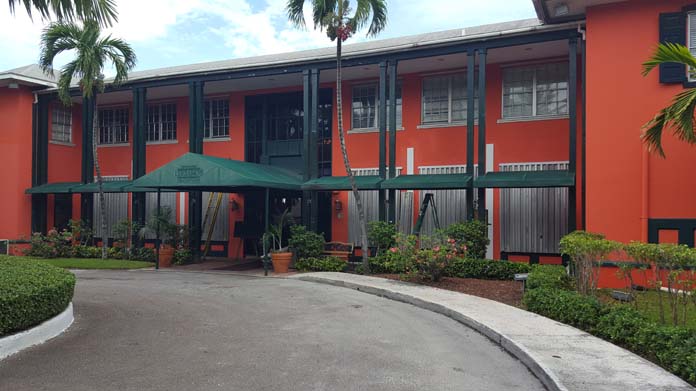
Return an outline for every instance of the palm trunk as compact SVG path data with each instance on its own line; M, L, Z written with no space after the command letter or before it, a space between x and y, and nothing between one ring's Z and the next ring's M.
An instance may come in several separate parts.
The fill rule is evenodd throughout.
M367 229L367 223L365 217L364 210L360 193L357 187L356 181L352 172L348 156L347 151L343 126L342 105L342 69L341 64L342 42L341 37L337 37L337 71L336 82L337 104L337 111L338 131L341 150L346 173L348 177L355 200L358 213L360 229L360 237L362 252L362 260L364 271L369 272Z
M103 181L98 156L98 133L97 129L98 121L98 111L96 105L97 94L96 91L93 95L95 106L93 118L93 123L92 130L93 134L92 143L94 164L96 175L100 205L101 228L102 234L102 259L107 259L108 238L106 236L106 213L105 198L103 188Z

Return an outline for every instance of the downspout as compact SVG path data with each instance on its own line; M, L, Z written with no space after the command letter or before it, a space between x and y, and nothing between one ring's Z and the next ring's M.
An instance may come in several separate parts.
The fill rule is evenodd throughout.
M648 243L648 231L649 209L649 171L650 153L647 148L645 148L641 145L642 150L643 148L641 163L641 241Z

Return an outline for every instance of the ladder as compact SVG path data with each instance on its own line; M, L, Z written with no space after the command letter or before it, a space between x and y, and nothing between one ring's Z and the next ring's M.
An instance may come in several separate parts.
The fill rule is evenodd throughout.
M441 228L440 226L437 209L434 200L434 195L431 193L426 193L420 208L418 218L415 225L413 233L415 236L419 236L425 216L427 212L429 206L431 206L432 215L434 223L435 228L439 230Z
M208 200L205 216L203 222L202 227L205 231L206 224L209 218L211 219L210 224L208 227L204 250L203 257L206 257L210 249L210 245L212 238L213 231L215 227L216 222L219 211L223 198L223 193L211 193L211 194ZM217 194L217 199L215 203L214 209L211 217L211 207L216 196Z

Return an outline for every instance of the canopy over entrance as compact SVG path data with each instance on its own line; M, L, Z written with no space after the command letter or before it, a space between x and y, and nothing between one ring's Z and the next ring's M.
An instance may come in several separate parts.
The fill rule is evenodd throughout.
M327 191L352 190L349 177L345 176L326 176L305 182L302 186L302 190ZM354 176L354 177L358 190L379 190L379 185L382 180L379 176Z
M302 180L292 173L276 167L192 153L186 153L180 157L153 171L133 181L132 186L138 188L214 191L224 192L256 189L301 190Z
M548 170L546 171L518 171L490 172L474 180L474 187L481 188L534 188L557 187L570 187L575 185L575 174L568 171L554 170Z
M469 185L471 180L471 176L466 174L422 174L420 175L401 175L394 178L383 181L379 186L383 189L416 190L459 189L466 189Z
M80 185L80 182L58 182L56 183L49 183L41 185L26 189L25 194L65 194L72 193L71 189Z

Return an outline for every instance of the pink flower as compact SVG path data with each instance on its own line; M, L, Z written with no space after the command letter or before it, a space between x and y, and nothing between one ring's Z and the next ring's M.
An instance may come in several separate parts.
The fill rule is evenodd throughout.
M453 243L456 241L454 239L450 238L446 241L448 241L448 243Z
M398 249L394 247L392 247L391 249L390 247L390 252L395 253L399 250Z
M437 246L433 248L433 251L437 252L440 251L440 248L441 247Z

